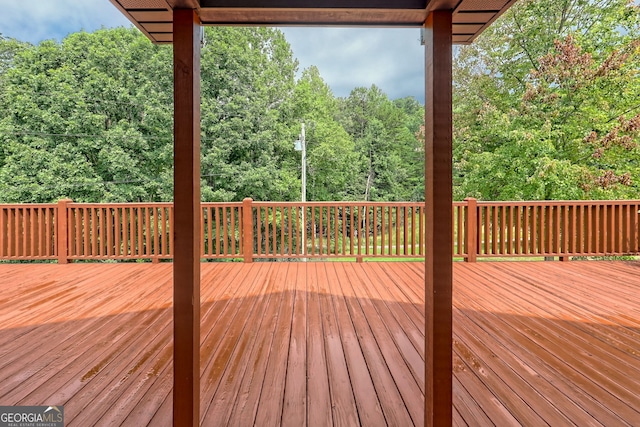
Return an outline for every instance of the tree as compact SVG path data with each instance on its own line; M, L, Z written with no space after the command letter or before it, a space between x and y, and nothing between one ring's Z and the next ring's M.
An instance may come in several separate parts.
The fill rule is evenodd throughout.
M172 57L170 48L152 45L137 29L118 28L71 34L61 42L45 41L36 46L18 44L10 40L0 40L0 78L4 110L0 115L0 199L5 202L50 202L66 196L78 201L168 201L172 199L173 109ZM292 200L297 194L296 158L292 145L296 123L291 113L296 64L289 46L280 31L266 28L206 28L206 46L202 50L202 194L204 200L239 200L248 196L261 200Z
M545 0L519 2L481 37L476 45L460 49L454 70L454 161L455 196L461 198L469 195L489 199L536 199L638 197L638 187L630 178L638 168L638 160L636 119L639 109L638 56L639 18L638 7L623 0L599 2L580 0L557 2Z
M170 50L154 46L136 30L120 28L111 30L72 34L59 43L47 41L20 49L15 55L6 75L4 91L6 113L0 124L0 136L3 140L3 164L0 170L0 195L5 202L47 202L68 196L79 201L133 201L166 199L157 180L157 172L167 170L172 160L162 153L171 140L170 120L171 114L165 99L156 97L170 86ZM135 71L144 67L150 70L144 74Z
M356 151L359 156L359 178L354 184L354 193L366 200L419 200L424 197L424 188L419 177L424 174L420 166L423 158L422 145L415 136L424 113L418 104L406 99L394 103L375 85L369 88L357 88L352 91L349 97L341 101L341 122L349 134L354 138Z
M353 139L336 119L338 103L330 89L320 75L319 70L315 67L310 67L303 72L295 87L293 116L306 123L307 163L308 172L307 179L307 199L318 201L341 200L355 199L356 195L351 193L353 183L357 178L357 163L358 159L354 150L354 143Z
M291 109L297 63L293 58L290 47L280 30L264 28L207 28L205 34L206 43L202 52L202 168L204 177L203 200L240 200L247 196L259 200L295 200L298 193L299 183L295 169L296 159L293 143L297 131Z
M419 200L423 195L421 143L414 137L423 114L421 106L411 98L392 101L376 87L355 89L348 99L336 99L314 66L304 71L297 82L295 78L298 65L283 34L275 28L206 28L202 56L201 134L202 169L201 192L203 201L239 201L248 196L258 200L298 200L300 184L300 159L293 146L303 120L307 126L309 200ZM51 202L66 197L81 202L171 201L172 197L173 115L172 49L152 44L136 29L117 28L71 34L60 43L48 40L35 46L0 38L0 202Z

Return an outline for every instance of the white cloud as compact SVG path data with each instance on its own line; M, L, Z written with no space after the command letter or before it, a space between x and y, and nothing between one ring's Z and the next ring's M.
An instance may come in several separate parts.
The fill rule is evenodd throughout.
M284 33L291 45L295 57L300 61L301 69L314 65L318 67L322 76L332 89L336 96L348 96L353 88L361 86L368 87L374 84L381 88L390 98L413 96L423 102L424 96L424 50L419 41L419 29L295 28L283 28ZM93 31L101 27L112 27L131 24L108 0L0 0L0 34L33 43L48 39L62 40L68 34L82 30Z
M11 37L34 44L47 39L53 39L60 40L70 33L76 32L81 30L92 31L101 27L113 27L123 25L129 25L129 21L107 0L35 0L27 1L0 0L0 33L6 37Z
M422 101L424 97L424 47L420 45L418 29L379 29L367 28L363 29L323 28L284 28L283 32L292 46L295 55L299 60L302 69L314 65L318 67L322 76L337 96L347 96L352 89L359 86L368 87L374 84L379 87L392 98L413 96Z

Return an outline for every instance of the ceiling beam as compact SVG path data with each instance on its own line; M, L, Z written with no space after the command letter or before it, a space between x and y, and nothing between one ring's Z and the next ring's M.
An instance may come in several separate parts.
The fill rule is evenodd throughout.
M273 8L296 9L305 9L309 8L318 9L326 8L337 9L426 9L426 0L201 0L201 8L244 8L267 9Z

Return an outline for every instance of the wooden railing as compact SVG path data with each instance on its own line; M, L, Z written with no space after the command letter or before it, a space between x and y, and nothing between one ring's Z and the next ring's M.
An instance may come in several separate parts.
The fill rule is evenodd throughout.
M424 204L416 203L374 203L342 202L277 203L269 202L254 202L253 206L252 219L254 226L253 244L255 256L259 258L293 258L364 257L424 257Z
M172 248L171 230L173 222L173 209L170 203L142 204L89 204L67 203L66 218L61 216L61 229L67 229L67 259L154 259L171 258Z
M475 255L485 257L557 256L561 257L576 256L599 256L636 254L640 253L639 240L639 217L640 201L553 201L531 202L476 202L471 200L468 207L469 216L475 216L471 222L476 222L475 234L472 238ZM470 234L474 230L469 228Z
M57 210L57 204L26 204L22 205L0 205L0 259L37 260L56 259L56 223L55 218Z
M297 259L354 258L359 261L365 258L423 258L425 253L425 215L423 203L297 202L255 202L247 198L243 203L203 203L201 221L201 253L203 259L244 259L245 263L257 259ZM639 201L551 201L529 202L479 202L473 199L453 203L453 256L471 262L480 257L552 257L625 255L640 253ZM18 205L0 205L0 259L31 260L57 259L59 263L78 260L172 259L173 206L169 203L88 204L62 200L56 204Z

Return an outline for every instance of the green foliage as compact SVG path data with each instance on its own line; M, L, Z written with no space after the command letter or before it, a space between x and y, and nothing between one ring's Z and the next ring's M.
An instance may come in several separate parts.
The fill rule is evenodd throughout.
M640 166L639 138L640 122L640 83L637 65L640 59L639 7L622 0L599 2L580 0L555 1L545 0L519 2L479 39L477 44L460 50L454 71L454 174L456 199L471 196L489 200L566 199L639 197L638 184L630 177L637 176Z
M146 106L151 94L160 95L170 83L169 49L154 47L134 30L117 29L71 34L60 44L47 40L37 46L24 47L14 56L12 66L6 71L6 82L2 93L6 108L0 124L0 137L3 141L3 163L0 169L0 194L4 202L47 202L68 196L77 201L134 201L165 199L156 180L157 173L171 166L171 159L163 152L170 141L170 115L166 107L166 100L153 100ZM145 67L158 72L142 74L136 71Z
M424 153L422 144L416 136L424 116L423 108L409 98L392 102L376 85L369 88L355 88L348 98L341 100L341 113L340 120L344 127L354 140L359 161L353 165L359 168L357 181L353 182L351 192L360 199L377 201L386 200L422 200L424 196L424 182L420 177L424 177Z
M226 200L241 200L247 196L259 200L291 200L296 198L297 192L296 177L293 168L296 162L293 141L295 137L291 107L295 81L293 77L298 63L293 59L290 47L279 30L263 28L207 28L205 35L206 42L202 54L202 169L204 177L203 201Z
M640 75L640 13L637 4L626 0L520 0L472 45L457 49L454 69L454 198L473 196L484 199L640 198ZM423 107L413 98L391 100L376 86L354 89L347 98L335 98L315 67L304 70L296 80L298 65L281 31L267 28L206 28L202 57L202 200L207 201L238 201L248 196L258 200L298 200L300 196L300 155L292 147L303 121L306 125L308 171L307 200L424 200ZM60 43L48 40L35 46L0 36L0 202L50 202L67 196L78 201L168 201L172 199L173 115L172 48L155 46L136 30L121 28L71 34Z
M376 88L356 90L347 101L335 98L315 67L305 70L296 82L297 63L281 31L267 28L206 28L202 56L201 137L202 201L239 201L248 196L258 200L299 200L300 158L293 145L302 120L307 124L308 200L373 199L377 200L414 198L422 195L420 167L415 168L416 131L421 119L421 106L412 99L392 102ZM136 30L121 28L71 34L60 43L47 41L35 46L0 37L0 202L51 202L66 197L87 202L168 201L172 199L173 115L172 48L155 46ZM363 111L348 108L362 96L370 106ZM346 128L358 120L363 129ZM365 183L372 176L367 190Z
M350 193L351 185L358 177L357 173L358 169L353 167L358 161L353 140L335 117L338 106L338 102L334 97L330 89L322 79L316 66L303 71L295 89L293 116L305 122L306 126L307 164L307 199L321 201L354 199L355 195Z

